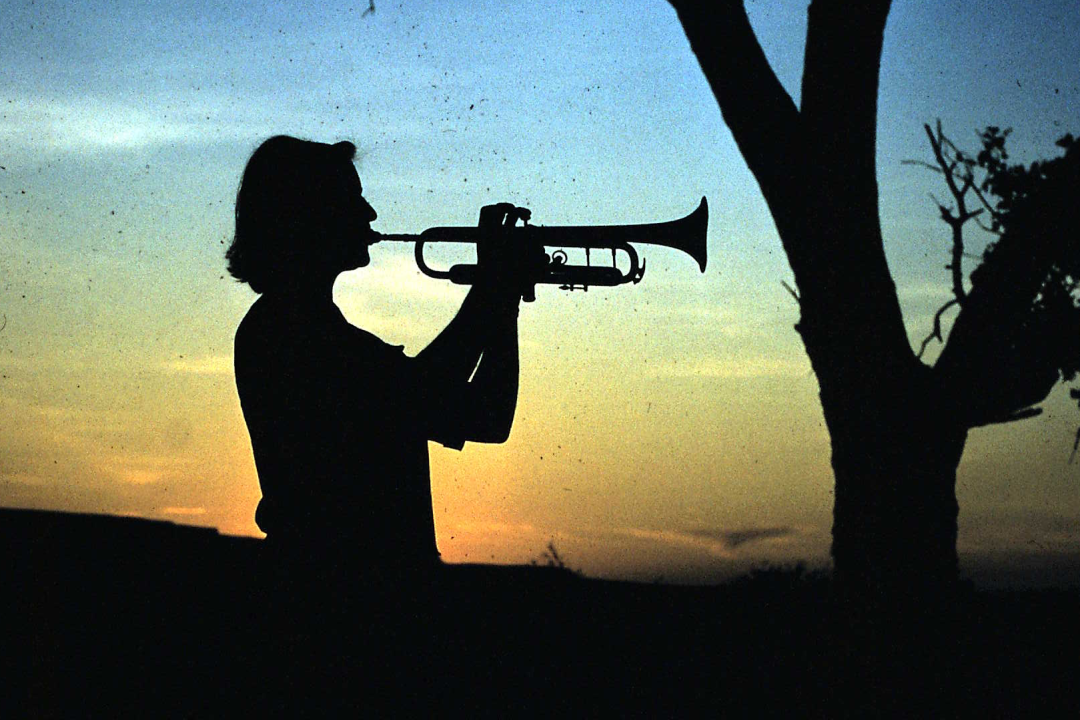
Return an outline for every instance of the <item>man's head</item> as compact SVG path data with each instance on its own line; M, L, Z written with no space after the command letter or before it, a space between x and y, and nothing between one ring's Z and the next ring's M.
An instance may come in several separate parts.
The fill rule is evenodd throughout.
M362 186L352 161L356 146L348 142L325 144L284 136L275 136L262 143L248 161L237 196L235 214L236 222L234 239L226 254L230 274L260 293L287 284L301 276L335 276L341 272L369 264L368 245L373 238L370 223L377 217L375 212L362 196Z

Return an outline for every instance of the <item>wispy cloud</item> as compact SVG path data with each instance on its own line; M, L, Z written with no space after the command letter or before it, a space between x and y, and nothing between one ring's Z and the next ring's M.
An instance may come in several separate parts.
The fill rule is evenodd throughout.
M234 118L223 118L217 109L190 106L180 109L165 106L157 107L150 102L139 106L96 95L63 99L45 97L12 99L5 104L3 116L0 120L0 138L10 145L64 152L134 149L183 142L219 142L223 140L245 140L263 136L267 133L263 127Z
M31 410L36 413L46 422L71 422L85 419L87 414L85 410L75 407L64 406L51 404L40 404L29 407Z
M378 335L391 344L404 344L411 348L423 347L454 317L454 309L460 305L464 296L464 289L443 281L430 279L420 273L411 255L388 254L374 258L372 268L362 271L362 277L346 277L334 294L343 312L350 322Z
M215 355L190 358L182 356L163 365L168 372L202 375L231 375L233 371L233 360L231 356Z
M930 302L939 303L944 302L952 298L951 286L947 283L947 278L943 277L941 282L921 282L897 285L897 293L902 302Z
M705 529L693 530L688 533L693 536L721 542L728 548L733 550L743 545L768 540L786 538L797 533L792 527L777 526L777 527L754 528L730 531L709 530Z
M448 530L454 533L475 533L496 535L533 533L536 529L531 523L512 523L492 521L460 521L448 526Z
M167 515L190 516L204 515L208 511L203 507L192 507L169 506L161 508L161 513Z
M1 474L4 481L32 487L41 487L49 484L50 480L47 476L34 473L21 471L11 472L4 471Z
M99 470L126 484L139 485L154 484L166 479L184 477L192 462L190 459L165 455L157 455L149 453L130 453L124 454L116 453L101 458L95 462Z
M385 293L388 297L395 298L405 295L415 299L445 303L461 303L462 291L450 283L429 278L420 272L411 251L407 255L383 253L384 245L378 244L373 251L373 263L370 272L365 272L364 291Z
M671 545L699 549L715 556L730 559L736 557L739 549L750 544L773 541L781 541L796 537L800 534L795 528L783 526L776 527L750 528L731 531L708 529L694 529L681 531L632 528L618 529L616 533L635 538Z
M747 358L729 358L675 359L653 367L653 374L658 377L705 377L738 379L772 377L805 377L812 371L808 359L773 358L764 356Z
M772 331L761 319L745 311L736 311L729 307L702 303L677 304L659 308L650 308L650 315L656 318L667 327L683 326L691 331L707 327L710 333L739 338L759 336Z
M135 485L147 485L156 483L164 477L165 473L161 470L151 470L139 468L120 468L115 471L119 479L125 483Z

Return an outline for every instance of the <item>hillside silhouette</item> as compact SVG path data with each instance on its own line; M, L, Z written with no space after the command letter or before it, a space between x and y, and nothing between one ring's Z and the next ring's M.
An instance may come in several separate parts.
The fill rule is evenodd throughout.
M764 569L721 587L682 587L586 579L560 567L449 566L424 586L382 586L356 597L335 597L323 587L289 601L267 593L256 578L262 542L159 521L24 510L0 510L0 533L5 567L3 678L17 717L117 716L137 712L156 717L216 717L243 711L274 716L383 711L407 714L452 707L471 715L529 715L558 711L654 716L712 713L740 716L785 711L812 716L845 717L933 711L936 716L1075 716L1077 701L1076 591L962 591L953 597L915 607L839 595L827 576L795 569Z

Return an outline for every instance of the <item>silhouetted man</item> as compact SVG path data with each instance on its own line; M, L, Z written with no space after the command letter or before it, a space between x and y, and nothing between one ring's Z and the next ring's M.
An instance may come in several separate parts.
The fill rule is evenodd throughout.
M370 226L377 214L363 197L351 143L323 144L278 135L264 142L249 159L237 197L235 238L227 253L230 273L261 295L241 322L235 337L236 381L263 495L255 516L275 560L296 571L391 572L433 571L438 564L429 480L428 439L460 450L465 441L504 442L512 426L518 387L517 317L525 265L522 251L506 241L504 229L529 213L504 203L481 211L480 275L451 324L415 358L348 323L333 302L332 289L338 274L370 264L369 246L379 239Z

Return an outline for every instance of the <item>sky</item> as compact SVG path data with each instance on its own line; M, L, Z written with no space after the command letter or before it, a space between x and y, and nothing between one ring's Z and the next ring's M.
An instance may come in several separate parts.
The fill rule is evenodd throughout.
M799 309L782 284L793 282L767 208L726 127L673 11L665 2L499 2L411 0L374 3L270 3L10 0L0 21L5 71L0 83L0 505L158 518L258 537L253 515L260 491L232 374L232 333L256 296L224 271L237 184L247 158L262 139L281 132L322 141L353 140L366 197L379 212L378 231L412 233L431 226L473 224L482 205L504 200L531 208L536 225L638 223L676 219L709 199L708 270L673 249L639 246L648 268L642 284L567 294L547 285L521 313L521 394L509 442L454 451L431 445L432 483L439 548L449 562L524 562L539 559L550 541L569 565L594 576L707 583L764 563L827 562L833 483L817 385L794 329ZM903 160L930 158L922 126L938 119L960 145L975 148L978 127L1010 126L1013 159L1026 162L1055 153L1054 139L1080 126L1080 0L921 3L896 0L886 31L879 102L878 171L885 247L914 344L927 335L934 311L949 297L948 233L930 196L945 196L938 177ZM1080 466L1068 462L1080 415L1060 386L1037 419L972 431L959 471L960 551L968 573L996 563L1080 569ZM340 277L334 298L350 321L416 353L452 318L467 290L419 275L406 245L373 247L371 267ZM798 101L807 2L747 1L751 22L781 82Z

